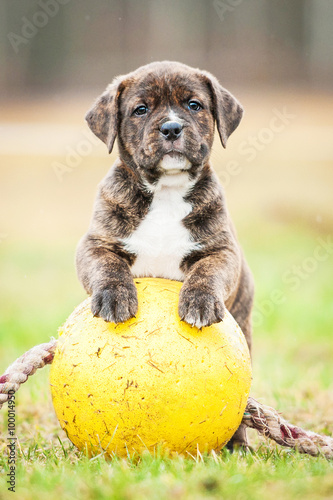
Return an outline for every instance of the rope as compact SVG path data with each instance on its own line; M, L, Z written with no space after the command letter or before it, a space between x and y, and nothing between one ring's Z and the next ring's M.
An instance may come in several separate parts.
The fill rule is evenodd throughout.
M327 458L333 458L333 441L332 437L320 435L293 425L288 422L273 408L263 405L254 399L249 397L243 418L241 422L248 427L256 429L260 434L273 440L280 445L296 449L301 453L305 453L314 456L322 454Z
M36 370L43 367L47 364L51 364L53 360L57 343L57 342L54 338L48 343L41 344L34 347L25 353L9 366L5 372L0 378L0 410L5 402L7 402L11 394L15 393L19 388L21 384L27 381L28 377L34 374Z
M327 458L333 458L333 438L320 435L293 425L286 421L277 411L270 407L263 405L251 397L249 397L242 422L245 426L256 429L260 434L273 440L280 445L296 449L301 453L305 453L314 456L322 454ZM26 382L29 376L34 374L36 370L52 363L57 345L57 340L53 339L49 342L34 347L24 354L13 363L0 378L0 409L13 393L17 391L22 383Z

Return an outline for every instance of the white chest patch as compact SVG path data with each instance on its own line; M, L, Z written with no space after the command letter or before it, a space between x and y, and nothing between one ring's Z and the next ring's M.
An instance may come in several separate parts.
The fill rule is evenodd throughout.
M123 240L126 250L135 253L137 257L131 269L132 273L135 277L142 277L147 276L183 280L184 275L179 266L184 256L195 249L201 248L199 244L191 241L190 234L183 224L182 219L191 212L191 205L187 202L183 198L192 185L189 180L187 173L180 173L173 175L163 175L154 191L154 197L148 213L145 218L131 236Z

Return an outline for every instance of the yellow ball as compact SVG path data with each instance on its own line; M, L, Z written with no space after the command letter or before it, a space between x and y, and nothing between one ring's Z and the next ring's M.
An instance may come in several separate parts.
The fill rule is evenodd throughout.
M153 451L158 448L165 451L196 454L197 448L201 452L213 450L218 451L226 444L240 424L247 402L251 381L250 357L245 339L238 325L228 312L222 322L200 330L180 321L177 310L181 283L163 279L142 278L135 280L138 292L139 308L137 316L122 324L108 323L91 315L89 298L78 306L61 329L57 349L50 373L50 382L54 407L60 423L71 441L80 449L91 455L103 452L107 455L124 456L145 450Z

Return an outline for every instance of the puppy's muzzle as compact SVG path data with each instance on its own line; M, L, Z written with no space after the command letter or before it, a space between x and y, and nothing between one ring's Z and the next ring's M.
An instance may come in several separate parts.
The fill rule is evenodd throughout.
M160 131L164 139L174 142L175 141L181 136L183 127L179 122L173 121L167 121L160 127Z

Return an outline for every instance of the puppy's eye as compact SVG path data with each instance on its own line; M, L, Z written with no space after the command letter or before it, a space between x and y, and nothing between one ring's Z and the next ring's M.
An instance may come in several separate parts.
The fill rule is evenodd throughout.
M147 106L143 105L138 106L134 111L133 114L138 115L136 116L140 116L146 114L148 110Z
M188 103L188 109L190 109L192 111L198 111L203 108L199 101L194 100L190 100Z

